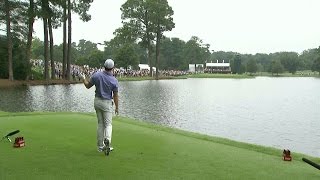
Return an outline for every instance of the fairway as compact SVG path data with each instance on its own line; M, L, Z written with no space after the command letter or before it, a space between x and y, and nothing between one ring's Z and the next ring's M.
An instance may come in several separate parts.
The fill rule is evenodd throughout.
M320 179L320 171L301 161L302 154L293 154L293 162L285 162L281 160L282 151L276 149L241 143L219 138L206 136L141 122L122 117L116 117L113 122L113 131L112 146L116 149L107 157L96 151L96 118L94 114L67 113L18 113L14 114L0 112L0 133L1 137L12 131L19 129L20 133L11 138L14 142L14 137L23 136L26 142L26 146L22 148L13 148L11 143L5 140L0 142L0 180L23 179L143 179L309 179ZM320 162L319 158L307 157L318 163Z

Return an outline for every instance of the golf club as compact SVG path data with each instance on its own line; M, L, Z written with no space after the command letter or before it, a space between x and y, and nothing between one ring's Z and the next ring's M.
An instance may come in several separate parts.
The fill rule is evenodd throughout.
M11 139L9 137L16 134L20 132L21 131L18 130L11 132L7 134L7 135L3 137L1 141L6 138L6 140L7 138L10 143L11 141Z
M313 162L305 158L302 158L303 161L316 168L320 170L320 165Z

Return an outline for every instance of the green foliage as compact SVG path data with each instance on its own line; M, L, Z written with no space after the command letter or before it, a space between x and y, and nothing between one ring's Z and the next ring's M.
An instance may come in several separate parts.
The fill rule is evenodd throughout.
M0 78L8 78L8 62L7 58L8 60L7 49L7 44L6 37L0 35Z
M31 76L30 78L34 80L43 80L44 78L43 73L43 69L38 67L33 67L31 70Z
M85 64L89 65L91 67L103 67L103 62L104 64L103 57L103 52L102 52L99 50L95 50L91 51L88 57L88 59Z
M87 41L83 39L81 39L76 47L76 48L78 52L78 56L82 57L86 56L92 52L93 51L98 50L97 45L96 43L92 43L91 41Z
M217 60L227 60L229 61L234 59L234 57L238 54L234 52L226 52L222 51L218 51L216 52L212 52L211 56L210 57L210 61L215 62Z
M151 11L150 16L150 21L152 25L155 29L152 31L155 33L160 33L160 38L162 38L162 36L163 32L167 31L171 31L175 26L175 24L172 17L174 13L171 6L170 7L167 0L148 0L150 1L149 6L149 11Z
M299 68L301 70L311 70L313 63L318 57L319 55L317 49L311 49L307 50L303 51L303 52L299 57L299 63L300 61Z
M139 28L135 23L131 22L123 22L123 26L115 30L115 32L113 33L115 36L110 42L113 46L117 46L126 44L135 43L136 41L139 37Z
M278 58L283 66L286 70L293 74L297 71L298 63L299 63L298 60L298 54L294 52L281 52L283 53L279 53Z
M148 50L147 57L150 68L153 66L152 59L152 42L156 36L156 61L157 71L156 76L158 77L160 50L161 39L163 38L163 32L172 30L175 25L172 18L173 12L172 8L168 4L167 0L146 0L142 1L136 0L127 0L121 7L123 24L123 28L118 31L119 38L122 38L122 42L125 41L131 41L135 38L137 38L133 41L137 41L137 39L140 39L140 44ZM119 56L119 54L116 55Z
M26 25L28 20L28 13L27 15L28 9L28 4L26 1L16 0L8 0L10 11L10 15L11 23L10 21L11 27L11 33L13 38L17 38L21 40L26 39L27 35L28 29ZM0 27L6 27L6 22L5 5L4 0L0 0Z
M134 28L130 31L132 32L136 31L137 34L139 39L141 39L142 43L141 43L143 47L147 48L150 44L150 42L154 39L155 35L153 32L154 28L151 23L150 20L151 13L152 13L154 9L150 8L150 2L153 0L128 0L121 6L120 10L122 11L121 19L123 20L124 24L124 25L129 24L130 24L129 28Z
M26 58L25 49L25 43L16 38L14 38L13 41L13 73L14 79L18 80L22 80L26 79L27 73L29 69L30 71L31 65L27 62ZM6 38L5 36L0 36L0 57L1 55L0 62L0 78L5 78L6 80L9 76L8 67L7 43Z
M210 49L209 51L210 46L207 44L203 44L203 41L199 38L195 36L194 36L185 44L184 53L183 57L184 57L187 64L202 64L210 58Z
M186 70L188 66L188 62L187 64L185 57L184 59L184 51L185 45L186 43L178 38L166 38L162 41L161 50L161 58L162 60L159 67L160 69L173 70Z
M235 55L234 59L232 64L233 64L231 67L233 75L234 74L242 74L241 69L242 60L240 55L238 54L236 55Z
M20 40L16 39L13 44L13 71L14 79L21 80L25 80L28 74L28 70L30 70L31 66L27 60L26 57L26 53L25 55L26 49L25 44L23 44Z
M260 64L259 72L260 70L260 72L265 71L267 71L269 68L271 64L271 60L272 61L269 55L268 54L264 54L259 53L255 54L252 58L254 58L256 60L257 64Z
M281 60L274 60L273 62L272 60L271 69L272 74L277 74L277 75L284 72L284 68L280 61Z
M256 73L258 69L258 67L256 61L254 59L250 59L247 64L247 69L246 67L247 72L248 72L252 74L252 73Z
M92 0L74 0L72 4L72 5L74 12L75 12L79 15L81 20L85 22L87 22L91 20L91 15L89 14L88 13L89 10L92 2L94 1Z
M312 71L316 71L319 72L320 75L320 57L318 57L318 58L314 60L312 67Z
M116 64L116 66L121 67L128 68L129 66L136 67L137 67L139 63L139 59L137 54L135 50L135 48L133 44L126 44L121 47L120 47L115 56Z
M263 72L264 70L264 68L262 64L260 63L258 63L257 66L257 72Z
M34 38L32 42L31 51L31 58L34 59L43 59L44 46L42 41L38 38Z

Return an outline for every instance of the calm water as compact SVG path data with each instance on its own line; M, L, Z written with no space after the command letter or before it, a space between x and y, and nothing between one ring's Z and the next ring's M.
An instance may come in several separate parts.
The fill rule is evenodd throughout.
M120 114L126 116L190 131L227 138L239 141L281 148L287 148L294 152L299 152L320 157L320 78L276 78L260 77L255 79L196 79L126 82L120 82ZM88 90L81 84L71 85L33 86L10 89L0 89L0 110L5 111L61 111L84 112L94 112L93 106L94 88Z

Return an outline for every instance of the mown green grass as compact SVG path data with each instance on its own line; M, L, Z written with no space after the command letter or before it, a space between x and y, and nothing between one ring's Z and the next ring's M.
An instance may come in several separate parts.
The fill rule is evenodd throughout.
M94 114L67 113L19 113L15 114L0 112L0 133L4 135L18 128L21 132L15 136L24 136L26 143L26 147L16 149L12 147L12 143L5 141L0 142L0 179L320 179L320 171L301 161L302 154L293 154L293 162L285 162L281 160L282 151L277 149L247 144L224 139L197 134L146 123L122 117L115 117L113 124L113 145L116 149L107 157L96 151L96 118ZM318 158L308 157L316 162L320 162Z
M298 71L294 74L287 72L282 73L278 74L273 74L269 72L258 72L253 75L258 76L262 76L279 77L320 77L319 73L310 71L311 70L306 70L304 71Z
M247 74L221 74L205 73L200 73L198 74L191 74L186 77L191 78L233 78L237 79L248 78L253 78L255 77Z
M151 80L156 80L156 78L154 77L144 76L146 77L118 77L116 78L120 81L136 81ZM185 76L166 76L162 77L159 77L159 80L167 79L165 80L174 79L187 79L187 77Z

